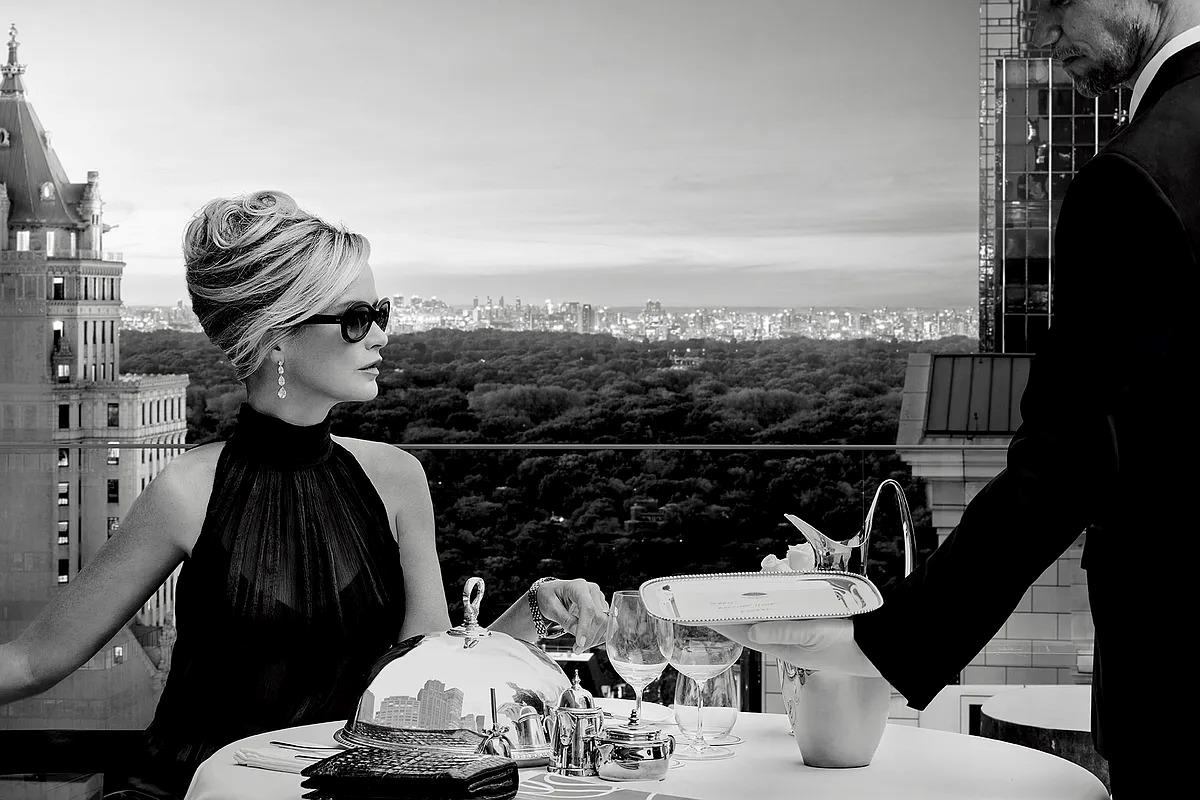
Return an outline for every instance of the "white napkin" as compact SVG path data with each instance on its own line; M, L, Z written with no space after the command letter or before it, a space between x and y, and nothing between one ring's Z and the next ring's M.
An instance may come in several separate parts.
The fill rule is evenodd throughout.
M302 751L295 749L267 745L257 748L245 748L235 751L234 758L236 764L270 770L298 774L306 767L339 752L341 748L332 748L325 750Z

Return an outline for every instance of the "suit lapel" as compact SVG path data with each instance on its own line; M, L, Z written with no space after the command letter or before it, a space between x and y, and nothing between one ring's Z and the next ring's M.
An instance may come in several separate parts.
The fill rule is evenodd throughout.
M1171 88L1186 80L1200 75L1200 42L1186 48L1168 59L1151 82L1137 110L1137 118L1141 118Z

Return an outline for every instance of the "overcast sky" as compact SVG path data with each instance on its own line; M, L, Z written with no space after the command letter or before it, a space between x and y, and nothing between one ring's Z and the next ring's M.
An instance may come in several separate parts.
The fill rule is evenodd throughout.
M386 0L378 2L111 0L6 0L3 23L17 23L29 95L72 181L100 169L110 249L126 253L124 299L129 304L164 303L185 296L178 239L190 215L209 198L263 188L287 190L305 207L370 237L379 291L468 302L473 295L631 306L652 297L672 305L972 305L976 300L978 5L964 0Z

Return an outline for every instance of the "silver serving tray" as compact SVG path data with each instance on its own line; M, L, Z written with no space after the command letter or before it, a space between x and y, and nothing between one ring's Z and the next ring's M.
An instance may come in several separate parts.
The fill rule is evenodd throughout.
M649 580L640 586L640 594L650 614L662 620L690 624L734 624L803 619L841 618L869 612L880 607L884 601L877 587L868 579L856 573L830 570L805 570L782 572L751 572L669 576Z

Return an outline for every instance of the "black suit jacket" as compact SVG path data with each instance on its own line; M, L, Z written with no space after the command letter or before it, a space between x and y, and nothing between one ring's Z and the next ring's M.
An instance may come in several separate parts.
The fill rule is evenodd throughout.
M1186 389L1194 375L1200 241L1200 48L1197 44L1170 58L1154 79L1132 122L1075 176L1064 199L1055 238L1053 321L1046 346L1036 355L1022 403L1023 423L1009 447L1006 468L969 503L951 537L877 611L855 619L855 637L861 648L911 706L921 709L974 657L1003 624L1033 581L1087 529L1083 559L1096 632L1093 683L1093 731L1099 751L1111 760L1135 761L1171 746L1164 727L1196 707L1191 674L1180 648L1188 639L1197 602L1193 593L1197 502L1193 466L1198 462L1195 390Z

